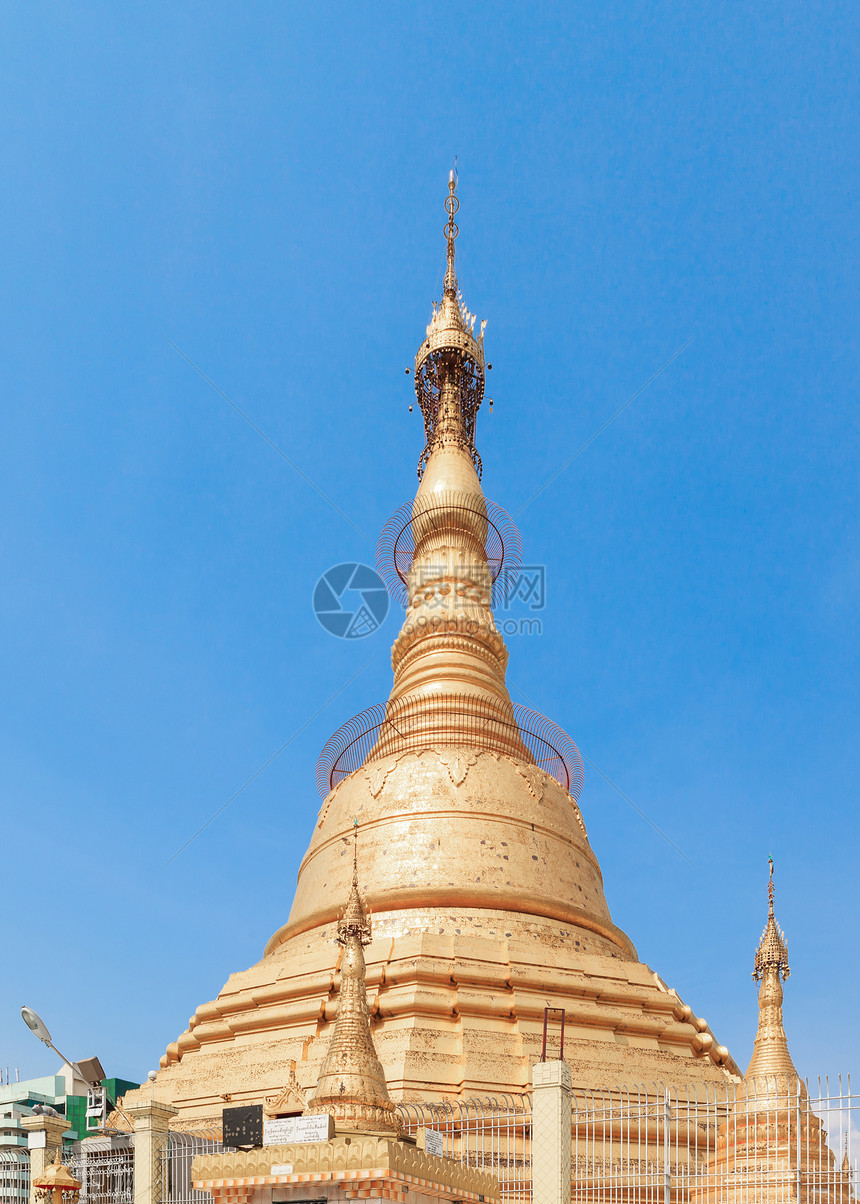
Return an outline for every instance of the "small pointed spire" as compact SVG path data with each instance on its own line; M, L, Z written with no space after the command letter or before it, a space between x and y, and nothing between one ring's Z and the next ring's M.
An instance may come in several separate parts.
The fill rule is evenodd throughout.
M797 1079L798 1075L790 1055L782 1017L783 983L790 974L787 945L784 934L774 918L773 858L769 858L768 905L768 920L755 954L753 979L761 984L759 990L759 1019L753 1055L746 1075L747 1079L782 1075Z
M424 418L426 445L419 462L418 474L421 479L432 451L441 446L459 447L470 459L478 480L480 476L480 458L475 447L475 422L483 396L485 371L483 340L476 341L472 329L472 318L459 289L455 267L455 242L460 230L455 220L460 204L456 191L457 181L456 170L451 170L445 206L448 217L444 230L447 244L447 262L441 301L433 306L433 313L415 360L414 373L416 396Z
M445 228L445 233L447 241L447 267L444 281L443 290L446 296L453 298L458 297L458 285L454 266L455 252L455 242L459 229L454 219L459 207L459 200L456 194L456 179L455 170L451 169L449 180L449 194L445 201L445 207L448 214L448 221Z
M346 945L350 936L355 935L363 947L371 940L371 930L364 905L361 897L358 879L357 849L358 829L358 819L354 818L353 835L353 874L351 888L345 910L338 924L338 943Z
M769 856L768 907L768 920L755 955L754 969L752 975L755 981L761 982L768 967L774 967L784 981L790 976L787 942L783 932L775 920L774 911L774 885L773 881L774 865L773 858Z
M457 233L456 171L448 180L447 212L448 270L443 294L416 355L414 375L415 394L424 419L426 443L419 463L420 485L413 504L409 528L413 551L406 585L410 605L391 654L396 679L389 701L408 728L449 745L473 745L478 731L497 731L505 753L531 761L520 734L504 675L509 653L492 614L493 580L487 546L500 532L489 520L488 505L480 484L480 457L475 447L476 420L486 387L483 326L478 340L473 331L474 318L459 290L454 269L454 246ZM382 730L373 755L385 755L400 733L391 725ZM468 705L452 707L448 692L469 697ZM472 716L482 714L477 728Z
M371 930L359 887L357 855L358 822L354 819L353 880L346 908L338 924L337 942L344 947L337 1015L328 1050L321 1066L316 1090L306 1109L309 1114L329 1113L334 1119L336 1132L357 1132L381 1135L397 1135L400 1130L399 1119L388 1093L385 1076L374 1046L367 1002L363 948L371 940Z

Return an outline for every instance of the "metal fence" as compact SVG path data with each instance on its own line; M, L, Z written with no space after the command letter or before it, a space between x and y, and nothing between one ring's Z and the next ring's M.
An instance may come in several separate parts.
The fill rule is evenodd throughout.
M667 1087L659 1083L593 1090L573 1089L572 1098L571 1155L571 1204L860 1204L860 1094L853 1093L849 1077L833 1081L750 1080L741 1085ZM504 1204L529 1204L532 1196L532 1114L529 1094L397 1106L405 1134L414 1136L423 1127L441 1135L442 1154L462 1164L491 1173L498 1179ZM99 1147L78 1148L63 1155L73 1174L82 1181L81 1204L134 1204L134 1149L114 1143ZM159 1193L164 1204L212 1204L208 1193L193 1190L190 1167L195 1156L223 1150L217 1132L171 1132L161 1153ZM29 1190L29 1157L23 1151L0 1151L0 1204L26 1204Z
M853 1094L849 1077L834 1081L757 1080L742 1085L667 1087L660 1083L598 1090L575 1089L572 1095L571 1204L824 1204L860 1204L860 1095ZM407 1135L425 1127L441 1134L444 1156L496 1175L505 1204L526 1204L532 1196L532 1121L529 1095L397 1106Z
M192 1185L191 1170L193 1159L198 1155L222 1152L223 1146L216 1130L204 1130L197 1132L171 1131L161 1154L161 1199L169 1204L211 1204L211 1195L207 1192L195 1190Z
M846 1204L860 1198L857 1157L860 1134L860 1098L852 1093L849 1079L811 1085L782 1079L747 1082L742 1089L714 1087L667 1088L660 1084L573 1092L571 1169L573 1204L622 1201L638 1204L788 1204L789 1200L814 1204Z
M107 1139L102 1149L94 1143L84 1147L80 1142L63 1158L71 1172L82 1184L79 1200L80 1204L134 1204L134 1151L130 1139L127 1145L119 1145Z
M29 1154L26 1149L0 1149L0 1204L28 1204L30 1186L30 1171Z
M498 1178L504 1200L510 1204L531 1200L531 1100L529 1095L504 1095L497 1098L490 1097L422 1104L401 1103L398 1107L405 1134L413 1135L422 1127L441 1133L443 1141L443 1155L471 1167L491 1173Z

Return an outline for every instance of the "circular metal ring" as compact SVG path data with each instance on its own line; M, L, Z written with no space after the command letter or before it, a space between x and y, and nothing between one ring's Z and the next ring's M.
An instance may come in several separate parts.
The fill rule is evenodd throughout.
M408 577L414 555L414 523L417 517L422 520L437 508L442 514L462 511L463 515L476 515L487 522L485 552L492 581L492 605L500 605L516 587L522 558L522 545L519 531L509 514L494 502L485 499L486 513L477 509L467 495L454 495L439 499L438 507L423 508L418 516L413 513L414 502L408 502L399 508L386 524L378 540L376 555L377 570L385 584L391 598L405 607L408 603Z
M556 780L576 801L580 797L584 780L583 760L576 744L563 730L545 716L516 704L512 706L512 723L498 716L481 700L469 695L433 695L434 710L428 726L420 722L416 726L414 716L415 696L407 696L394 702L378 704L353 717L331 736L319 757L316 774L319 793L323 799L345 778L363 766L374 751L381 737L402 745L404 751L420 751L427 748L428 734L436 744L445 744L446 716L450 723L450 742L456 744L466 742L477 749L504 747L506 732L516 729L534 764Z

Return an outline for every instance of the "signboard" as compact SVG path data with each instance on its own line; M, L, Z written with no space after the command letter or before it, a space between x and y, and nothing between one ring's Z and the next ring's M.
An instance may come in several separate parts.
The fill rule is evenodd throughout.
M273 1164L270 1169L271 1176L275 1176L288 1175L293 1173L293 1164Z
M434 1130L424 1129L424 1149L427 1154L442 1157L444 1144L443 1134Z
M264 1146L329 1141L334 1135L334 1125L332 1117L328 1114L312 1115L266 1119L263 1124L263 1142Z
M47 1133L45 1129L28 1132L28 1149L36 1149L47 1148Z
M222 1114L223 1142L224 1148L260 1148L263 1144L263 1114L262 1105L224 1108Z

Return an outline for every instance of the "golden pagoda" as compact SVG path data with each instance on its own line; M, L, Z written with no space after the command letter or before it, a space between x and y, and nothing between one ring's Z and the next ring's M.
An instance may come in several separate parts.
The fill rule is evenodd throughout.
M759 985L759 1018L753 1053L744 1081L751 1086L757 1081L780 1080L793 1083L799 1080L789 1050L783 1023L782 1006L784 993L783 984L790 974L787 942L783 932L775 920L774 905L773 862L772 857L769 861L768 897L768 919L755 955L753 978Z
M452 172L446 199L447 264L442 292L415 357L414 383L426 430L417 494L382 542L383 572L402 589L407 613L392 650L393 688L387 702L358 717L331 742L321 763L324 796L301 867L292 908L256 965L231 976L215 1000L202 1004L162 1058L154 1092L180 1109L176 1124L190 1128L219 1123L223 1101L257 1103L287 1091L293 1102L332 1076L338 1013L356 988L357 966L365 960L374 1041L393 1101L421 1101L526 1092L540 1051L545 1007L565 1009L565 1047L577 1086L608 1086L624 1082L713 1083L741 1077L728 1051L661 977L639 959L630 938L613 923L578 801L582 764L574 744L555 724L513 705L505 683L508 653L491 608L514 558L517 537L510 519L484 496L475 435L486 375L484 332L462 300L455 269L458 199ZM350 890L350 842L356 816L362 833L362 878L374 921L370 944L359 923L346 942L337 903Z
M810 1103L806 1083L799 1077L790 1054L782 1016L783 984L790 974L786 939L774 916L773 860L769 858L768 919L755 955L753 978L759 985L759 1015L754 1051L743 1083L739 1086L727 1121L721 1126L714 1155L709 1161L690 1204L746 1204L751 1198L766 1204L846 1204L853 1200L851 1168L846 1154L841 1167L827 1143L827 1134Z

